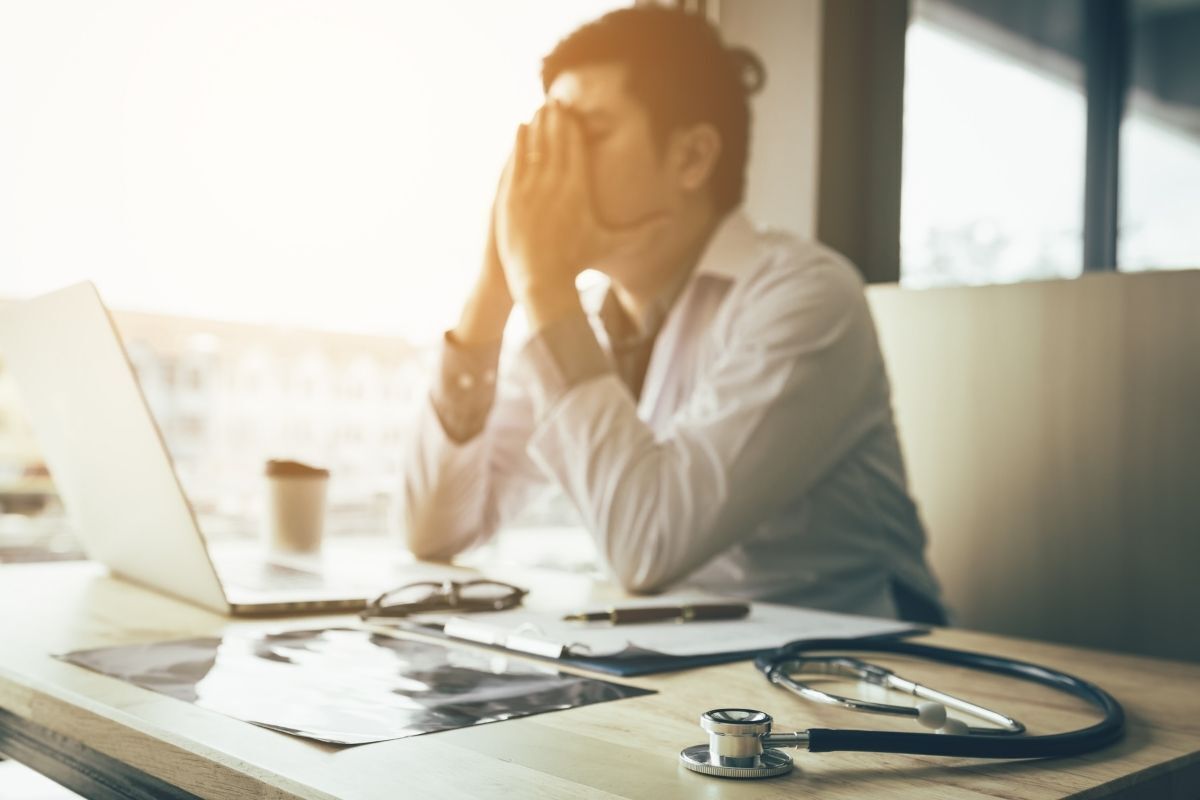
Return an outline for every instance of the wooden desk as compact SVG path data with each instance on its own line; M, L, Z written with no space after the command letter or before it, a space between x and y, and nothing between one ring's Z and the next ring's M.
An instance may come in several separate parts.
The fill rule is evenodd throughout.
M763 781L728 781L689 773L676 763L679 749L704 740L696 721L701 710L723 706L761 708L775 714L778 729L885 726L890 721L807 704L766 683L749 663L741 663L627 681L659 690L658 694L431 735L350 748L331 747L263 729L55 660L50 654L80 648L216 634L226 630L312 626L314 620L232 621L110 578L97 564L8 565L0 573L0 748L37 768L88 771L90 797L170 797L169 785L203 798L398 798L402 797L631 798L925 798L1200 797L1200 666L1082 650L962 631L936 631L930 642L996 652L1058 667L1104 686L1124 703L1130 721L1127 735L1119 745L1089 756L1055 761L1004 762L863 754L808 754L793 750L798 768L789 776ZM903 674L993 706L1024 720L1034 731L1064 730L1092 717L1070 697L954 669L907 667ZM106 789L104 771L127 771Z

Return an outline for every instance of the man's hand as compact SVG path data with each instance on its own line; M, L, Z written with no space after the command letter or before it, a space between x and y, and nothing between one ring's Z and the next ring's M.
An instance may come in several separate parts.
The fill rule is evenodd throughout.
M573 282L578 273L606 256L637 250L659 231L665 217L656 216L628 228L611 229L599 222L591 201L587 156L581 124L569 111L555 103L542 107L529 125L520 125L512 155L504 171L496 205L496 238L499 256L513 299L525 306L533 331L580 306Z

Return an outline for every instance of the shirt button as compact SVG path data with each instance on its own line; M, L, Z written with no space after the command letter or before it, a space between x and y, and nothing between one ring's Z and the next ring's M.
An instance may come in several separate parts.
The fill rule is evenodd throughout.
M459 388L465 391L472 389L475 384L475 380L473 376L467 373L460 373L457 379L457 384Z

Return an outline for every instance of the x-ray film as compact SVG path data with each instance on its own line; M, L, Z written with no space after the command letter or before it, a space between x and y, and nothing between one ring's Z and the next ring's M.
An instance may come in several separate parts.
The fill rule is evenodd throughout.
M260 726L329 743L354 745L441 731L654 693L646 690L578 676L495 653L416 640L394 638L360 630L335 628L267 634L240 634L77 651L59 657L63 660Z

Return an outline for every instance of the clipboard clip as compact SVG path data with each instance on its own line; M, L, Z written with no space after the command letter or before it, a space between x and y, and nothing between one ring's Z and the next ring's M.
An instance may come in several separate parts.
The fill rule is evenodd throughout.
M443 633L449 637L502 648L541 657L557 659L568 655L574 645L567 645L550 639L533 623L525 623L510 631L462 617L453 617L444 624Z

